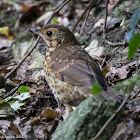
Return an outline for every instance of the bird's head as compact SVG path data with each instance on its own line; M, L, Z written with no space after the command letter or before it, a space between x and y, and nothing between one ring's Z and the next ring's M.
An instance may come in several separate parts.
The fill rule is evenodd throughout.
M30 29L30 31L40 36L46 43L49 48L55 48L61 46L73 45L77 45L78 43L76 39L71 31L65 27L61 25L55 25L51 24L39 29L33 28Z

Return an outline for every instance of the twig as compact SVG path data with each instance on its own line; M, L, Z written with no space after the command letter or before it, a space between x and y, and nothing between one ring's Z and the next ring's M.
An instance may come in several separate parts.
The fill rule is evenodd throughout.
M87 10L89 10L88 13L86 14L85 21L84 22L86 22L87 19L88 18L88 16L92 8L98 6L101 3L101 0L97 1L96 4L95 1L93 0L90 1L89 6L87 6L87 8L84 10L83 14L80 17L74 26L72 30L72 32L74 32L77 25L77 26L80 21L83 17L87 11ZM82 28L84 28L85 25L84 24ZM85 23L84 23L85 24Z
M113 43L109 41L106 41L104 42L110 45L115 47L118 46L126 46L127 44L127 42L125 40L122 42Z
M109 0L106 0L105 12L104 23L104 30L103 31L105 35L106 32L106 28L107 22L108 10L108 6Z
M18 64L5 78L7 79L9 77L15 72L26 59L33 51L36 47L40 38L41 37L38 37L35 43L31 49L27 54ZM70 0L68 0L64 2L63 1L62 5L55 10L52 15L48 21L44 26L45 26L50 22L54 15L66 5Z
M102 68L106 60L107 56L106 54L102 62L101 67Z
M137 52L137 58L136 56L137 61L136 72L138 74L140 74L139 65L139 54Z
M34 45L24 58L23 58L13 70L12 69L10 73L8 73L8 74L5 78L7 79L9 77L15 72L26 59L32 52L35 48L40 38L41 37L38 37Z
M75 30L75 29L80 21L83 17L87 11L89 7L87 7L84 11L83 13L78 20L74 26L72 30L73 33Z
M60 4L60 8L59 6L53 13L47 22L46 25L48 24L58 11L59 11L71 0L67 0L63 2L61 6Z
M89 9L87 13L83 24L79 35L78 40L79 40L83 31L87 20L90 12L92 8L90 7L91 8L87 8Z
M27 82L28 81L24 80L22 81L14 88L9 92L6 94L4 98L5 98L14 94L20 86Z
M102 127L100 130L92 140L97 140L97 139L101 134L107 126L113 119L120 111L122 109L129 98L132 91L135 85L135 83L132 83L128 88L127 90L129 91L127 91L128 95L123 101L122 103L118 108L113 114L106 122Z

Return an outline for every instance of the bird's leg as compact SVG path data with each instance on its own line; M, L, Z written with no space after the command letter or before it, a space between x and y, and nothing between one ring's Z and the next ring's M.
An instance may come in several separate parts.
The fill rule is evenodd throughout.
M72 112L73 111L72 106L68 105L70 104L65 104L66 112L66 117L68 117L71 111Z

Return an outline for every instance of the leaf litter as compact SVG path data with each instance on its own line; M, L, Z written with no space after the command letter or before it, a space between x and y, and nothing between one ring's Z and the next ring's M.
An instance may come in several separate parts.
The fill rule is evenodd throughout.
M33 139L38 138L50 138L49 133L51 129L54 120L58 118L62 121L62 117L65 113L64 106L56 100L47 84L45 80L45 76L43 68L43 62L45 51L45 47L44 41L40 40L36 50L34 51L20 67L12 78L11 80L16 84L15 81L20 81L24 79L28 79L29 81L25 86L29 87L29 92L31 96L24 101L26 103L16 112L10 111L11 108L7 109L6 116L4 117L9 117L10 115L19 116L17 117L13 117L10 120L4 119L0 122L0 137L5 135L9 136L14 137L18 136L22 138L27 138L31 137ZM110 87L112 87L119 81L130 78L136 75L137 67L139 70L139 62L135 56L133 57L132 61L128 61L127 57L128 51L128 47L124 46L120 46L114 47L104 43L105 39L103 35L103 13L96 16L94 14L94 8L90 14L88 19L80 41L81 45L86 46L89 53L93 58L98 60L103 69L104 69L106 66L107 70L105 74L107 80ZM40 3L36 4L38 12L39 9L39 15L35 14L34 20L29 18L36 10L32 10L34 6L33 2L29 6L25 7L27 0L21 4L16 4L22 6L22 10L16 15L15 14L16 20L14 23L16 28L12 27L12 31L15 36L15 43L9 39L2 36L0 36L0 41L3 43L0 43L0 68L2 76L5 76L23 57L29 50L32 45L31 41L30 41L31 45L30 46L27 40L32 40L29 32L28 35L26 29L32 27L41 25L42 26L45 21L46 23L46 15L49 16L49 13L52 13L53 6L57 4L53 1L47 1L47 3L41 4ZM133 2L122 2L116 6L115 10L111 9L118 3L113 1L114 5L109 7L110 12L112 10L112 14L109 15L107 23L107 28L106 39L112 42L122 42L127 32L127 27L131 18L136 6L134 5L129 13L128 9ZM62 11L57 13L55 23L63 24L72 29L74 23L76 23L77 19L83 12L85 5L81 5L80 3L76 2L72 12L68 7L72 7L69 3ZM10 6L12 12L17 12L15 8L15 4L14 1L11 5L4 3L5 8L3 13L9 14L9 15L14 13L8 13L8 8ZM79 35L80 28L82 25L83 21L80 21L75 31L75 34ZM133 115L140 113L137 105L137 108L132 108ZM126 26L121 27L120 26L121 22L124 18L125 15L125 22ZM14 85L8 88L11 91ZM102 65L100 59L105 61ZM3 102L4 108L8 106ZM123 5L126 9L121 10ZM24 40L19 41L19 37ZM25 34L24 36L20 37L21 34ZM76 14L73 17L73 11ZM138 32L138 29L135 29L136 33ZM53 19L50 23L54 23ZM2 95L1 90L0 91L0 95ZM19 98L20 95L16 96ZM2 19L3 24L4 19ZM50 8L48 5L49 2Z

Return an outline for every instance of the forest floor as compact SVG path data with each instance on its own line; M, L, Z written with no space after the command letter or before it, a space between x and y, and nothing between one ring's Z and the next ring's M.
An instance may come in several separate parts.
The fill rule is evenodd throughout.
M27 54L33 46L37 37L33 37L33 34L28 31L28 28L40 27L44 25L52 14L56 7L56 5L60 7L62 1L58 2L54 0L49 1L32 1L26 0L23 2L11 0L9 1L1 1L0 6L0 75L0 138L6 138L6 136L13 137L13 138L17 137L30 139L34 137L38 139L50 139L54 131L54 123L56 118L59 118L59 124L65 115L65 108L62 103L56 100L46 82L43 67L44 55L46 51L46 46L42 39L40 39L38 45L34 50L14 73L7 76ZM140 5L139 0L113 1L108 7L108 13L106 25L106 32L104 32L105 3L102 0L98 5L90 7L88 0L75 1L73 0L65 5L59 12L57 12L49 24L61 24L67 27L72 31L75 26L74 34L81 44L98 64L102 70L107 82L108 86L112 88L119 88L118 93L126 97L124 90L130 78L138 77L139 68L140 68L139 50L134 55L132 59L128 60L128 42L126 36L131 29L129 26L131 19L139 5ZM131 139L138 137L138 133L137 132L140 127L139 120L140 122L140 104L136 107L130 107L131 112L133 112L134 119L127 116L125 120L130 122L135 120L135 122L130 130ZM140 88L139 81L136 81L136 85L131 92L131 99L139 102L140 96ZM140 24L136 24L135 33L140 33ZM80 19L76 27L76 23L80 17L83 17ZM126 80L126 85L120 83ZM82 28L85 22L84 30ZM118 134L117 130L114 135ZM126 139L125 133L123 138Z

